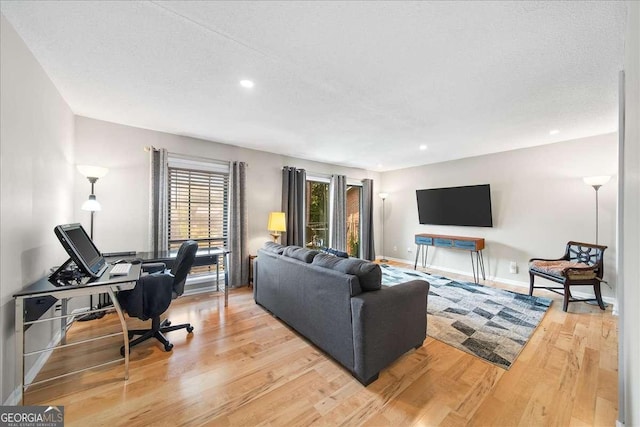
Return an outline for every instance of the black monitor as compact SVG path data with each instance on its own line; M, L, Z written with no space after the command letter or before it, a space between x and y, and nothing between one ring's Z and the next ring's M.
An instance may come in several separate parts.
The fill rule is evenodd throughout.
M100 277L107 267L106 261L94 244L82 226L76 222L75 224L69 224L56 226L54 230L56 235L72 260L84 274L88 275L94 278Z

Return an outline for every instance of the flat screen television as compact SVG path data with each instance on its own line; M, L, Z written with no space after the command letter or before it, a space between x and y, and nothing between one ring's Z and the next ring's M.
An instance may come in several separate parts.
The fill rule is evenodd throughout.
M489 227L493 227L491 205L490 184L441 188L416 190L419 219L420 224Z
M100 277L107 267L106 261L94 244L84 229L79 223L69 224L56 226L54 231L60 242L72 260L82 272L94 278Z

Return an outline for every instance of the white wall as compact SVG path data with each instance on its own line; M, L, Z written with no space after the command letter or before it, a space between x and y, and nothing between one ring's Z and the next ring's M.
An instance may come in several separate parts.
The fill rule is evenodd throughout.
M621 402L620 407L625 413L618 419L628 426L640 426L640 334L637 329L640 324L640 243L640 3L630 0L628 7L627 26L625 40L625 106L626 112L623 175L623 223L624 241L622 249L623 265L622 280L623 284L622 295L620 346L620 361L619 372L621 383Z
M1 401L6 403L15 387L15 349L14 326L15 307L12 294L48 273L48 268L64 261L66 255L53 234L53 226L72 220L74 115L39 64L4 16L0 16L0 91L1 95L0 118L0 195L1 199L0 234L0 317L2 324L2 336L0 356L1 374ZM53 324L40 327L34 326L27 333L27 339L47 344L51 335Z
M102 211L97 213L94 224L94 239L101 251L147 250L149 245L149 168L148 153L143 150L145 146L165 148L170 152L219 160L247 161L247 201L249 213L249 249L252 254L271 238L266 228L269 211L281 211L282 167L286 165L306 169L308 173L342 174L355 179L372 178L377 189L380 177L378 173L354 168L349 168L315 162L182 136L148 130L77 116L75 156L78 164L93 164L110 168L109 174L97 182L95 189L97 198L102 205ZM88 227L90 215L79 208L90 192L90 184L85 178L76 179L75 194L76 218Z
M599 243L608 246L605 262L605 277L615 287L615 247L617 148L616 133L582 139L382 173L383 190L389 193L385 208L385 225L384 254L388 257L413 260L415 256L414 234L427 233L480 237L486 239L485 263L489 277L528 283L527 262L532 257L561 257L568 240L595 242L595 190L583 183L582 177L593 175L613 175L612 181L599 190ZM418 223L416 189L482 184L491 184L494 228L422 225ZM428 264L447 270L471 273L469 252L430 247ZM519 274L509 274L509 261L516 261L519 267ZM605 285L602 290L605 295L615 296Z

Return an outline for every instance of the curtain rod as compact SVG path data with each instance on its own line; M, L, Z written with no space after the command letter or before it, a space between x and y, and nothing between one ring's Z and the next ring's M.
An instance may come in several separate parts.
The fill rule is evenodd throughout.
M168 155L173 156L171 157L187 160L204 161L209 163L213 163L225 165L230 165L234 161L227 160L223 160L213 159L206 157L189 155L168 151ZM157 149L152 146L145 146L144 149L145 152L149 152ZM245 167L249 167L249 163L243 162L245 163Z

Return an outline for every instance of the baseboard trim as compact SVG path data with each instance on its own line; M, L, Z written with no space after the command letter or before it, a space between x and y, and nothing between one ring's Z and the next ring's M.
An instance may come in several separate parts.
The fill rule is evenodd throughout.
M486 279L493 281L514 286L526 288L528 294L529 283L527 282L510 279L494 276L490 276ZM427 268L431 268L447 272L463 275L472 278L469 274L469 271L465 271L433 265L427 265ZM616 316L619 314L617 300L612 297L603 296L603 301L608 304L612 305L612 314ZM413 265L416 261L390 257L386 256L387 259L397 262ZM592 298L593 295L586 293L572 291L572 295L578 298ZM381 258L377 257L378 261Z

